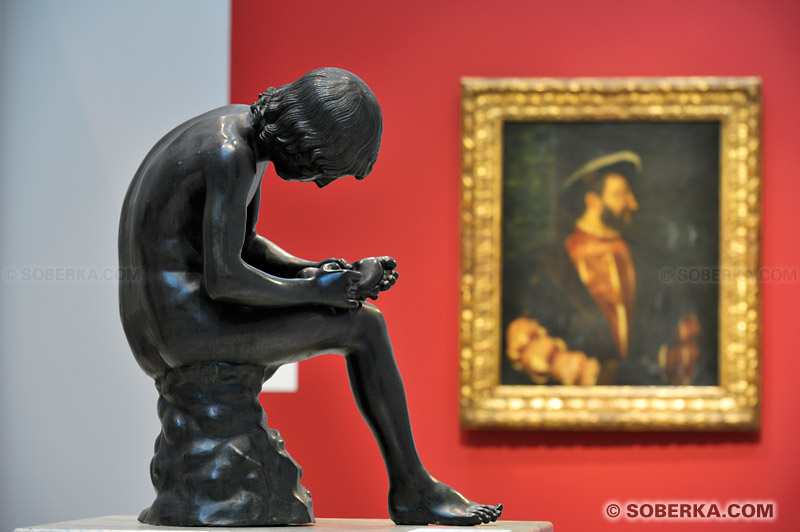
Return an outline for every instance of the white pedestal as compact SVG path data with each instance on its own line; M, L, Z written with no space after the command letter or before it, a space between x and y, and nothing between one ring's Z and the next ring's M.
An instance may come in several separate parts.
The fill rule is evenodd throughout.
M254 531L265 532L340 532L344 531L363 532L539 532L553 532L553 525L548 522L503 521L471 527L441 526L397 526L389 520L367 519L317 519L315 524L307 525L275 526L257 528L235 527L231 528L221 527L177 527L155 526L140 523L135 516L106 516L37 526L17 528L15 532L179 532L250 532Z

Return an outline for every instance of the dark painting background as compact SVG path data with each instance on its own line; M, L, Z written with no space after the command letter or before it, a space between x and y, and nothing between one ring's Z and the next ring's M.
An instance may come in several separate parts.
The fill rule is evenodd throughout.
M635 151L642 159L642 174L630 183L639 205L626 239L635 253L648 258L647 267L642 260L636 263L637 272L656 283L671 275L677 290L695 306L701 325L701 354L693 384L714 385L718 382L717 346L718 328L718 283L701 280L716 271L719 260L719 122L612 122L505 122L503 132L503 267L523 253L536 253L538 248L562 242L581 213L569 208L560 193L563 181L590 159L622 150ZM503 344L501 382L505 384L535 384L526 374L513 370L506 356ZM503 276L504 293L528 280ZM504 332L508 323L516 317L504 303L501 322ZM553 310L532 308L529 316L534 317Z

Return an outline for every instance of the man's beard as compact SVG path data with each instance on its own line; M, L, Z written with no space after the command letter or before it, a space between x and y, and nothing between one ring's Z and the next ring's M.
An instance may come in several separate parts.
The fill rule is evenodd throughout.
M601 220L606 226L619 232L623 235L625 235L630 231L633 212L627 209L623 210L621 213L617 214L612 211L606 206L604 204L601 216Z

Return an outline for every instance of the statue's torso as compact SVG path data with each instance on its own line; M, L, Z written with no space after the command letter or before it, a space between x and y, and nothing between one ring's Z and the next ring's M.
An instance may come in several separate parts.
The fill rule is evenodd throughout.
M223 151L233 146L246 152L255 169L256 165L250 144L252 135L248 106L236 105L223 107L187 121L164 136L150 151L140 166L130 186L122 207L119 237L119 258L121 271L125 272L119 291L122 322L132 348L143 368L151 374L160 370L148 371L147 366L161 366L164 347L176 334L170 331L191 331L193 321L201 326L203 315L202 305L210 302L203 288L203 221L206 208L206 192L212 180L243 178L241 173L232 173ZM263 169L263 163L252 174L252 191L257 188Z

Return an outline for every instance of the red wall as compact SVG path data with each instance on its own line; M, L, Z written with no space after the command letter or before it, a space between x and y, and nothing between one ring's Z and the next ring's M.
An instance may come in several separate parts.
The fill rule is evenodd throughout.
M371 86L382 104L385 130L380 158L371 177L360 183L350 178L319 191L313 185L282 183L267 170L259 231L302 257L394 255L400 263L400 283L377 302L386 314L406 389L419 450L430 471L477 501L505 503L504 519L554 521L557 530L622 530L643 524L607 521L603 517L604 502L651 499L700 500L776 500L777 523L647 523L655 529L799 530L800 518L793 491L798 488L798 417L795 412L800 331L797 322L798 283L763 286L763 429L755 434L693 433L651 433L477 432L461 430L458 423L459 109L460 76L762 76L764 85L763 216L763 266L800 268L800 252L795 244L800 218L795 125L800 115L800 3L789 1L692 1L654 2L630 1L404 2L348 1L263 2L234 0L231 99L249 104L267 86L288 83L314 67L338 66L355 72ZM343 359L330 355L301 364L299 393L262 395L271 425L282 431L289 450L305 470L304 484L313 492L317 517L386 517L387 483L380 455L351 398Z

